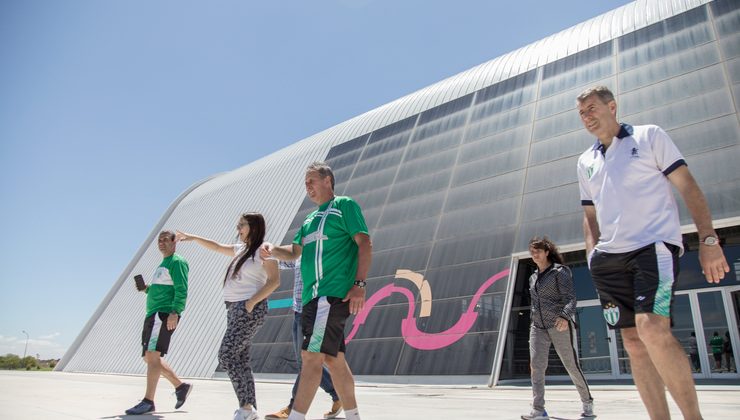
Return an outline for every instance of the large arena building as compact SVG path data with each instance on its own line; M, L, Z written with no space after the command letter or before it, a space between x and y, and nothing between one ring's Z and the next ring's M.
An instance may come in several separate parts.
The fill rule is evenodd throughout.
M144 374L139 343L142 298L131 285L134 274L152 274L161 259L155 240L160 229L182 229L228 243L235 241L233 226L242 211L262 211L268 222L268 241L288 244L313 204L304 197L304 168L314 160L325 160L335 169L337 194L353 196L363 208L374 245L365 312L347 321L348 361L357 375L382 375L400 381L409 375L476 375L495 383L528 378L529 300L525 281L534 268L526 253L529 238L547 234L563 249L577 286L580 358L588 377L606 379L630 377L630 368L619 336L608 329L585 263L581 207L575 169L578 155L595 141L583 128L575 108L575 97L585 86L607 84L617 95L620 121L636 124L652 123L662 126L676 142L706 195L732 271L719 285L707 285L698 266L696 229L684 205L679 205L685 245L674 309L674 333L681 341L696 333L701 363L695 377L738 379L738 374L714 367L708 342L714 332L729 332L736 355L740 346L740 164L740 0L638 0L497 58L349 120L238 169L203 180L181 194L162 217L118 279L57 367L63 371ZM195 245L181 244L177 251L191 262L188 306L168 359L181 376L210 378L218 374L217 353L226 322L220 287L228 260ZM295 373L291 336L292 273L285 270L279 290L271 296L268 319L254 340L253 367L259 373ZM565 374L554 353L549 374Z

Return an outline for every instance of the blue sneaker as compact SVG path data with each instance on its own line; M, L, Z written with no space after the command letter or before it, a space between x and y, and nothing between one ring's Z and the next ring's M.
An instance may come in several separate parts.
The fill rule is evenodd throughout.
M186 400L193 388L192 384L187 383L183 383L178 387L176 388L175 393L177 401L174 409L179 409L186 401Z
M155 407L153 402L145 401L147 400L143 400L135 406L125 411L125 414L130 415L138 415L147 414L155 411Z
M527 420L547 420L550 418L545 410L538 410L533 408L529 414L522 415L520 419Z

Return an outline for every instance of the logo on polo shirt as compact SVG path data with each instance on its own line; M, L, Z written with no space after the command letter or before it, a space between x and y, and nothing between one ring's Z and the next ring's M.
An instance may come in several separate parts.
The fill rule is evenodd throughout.
M635 147L634 146L631 150L631 158L639 158L639 149Z
M616 325L620 317L620 312L618 307L614 304L610 302L604 307L603 311L604 317L607 323L613 326Z

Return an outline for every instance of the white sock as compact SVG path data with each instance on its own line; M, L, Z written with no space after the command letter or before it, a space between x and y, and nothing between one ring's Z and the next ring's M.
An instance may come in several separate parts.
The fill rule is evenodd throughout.
M347 420L360 420L360 416L359 413L358 408L354 408L356 409L346 410L345 408L344 413Z
M306 413L301 413L297 411L294 409L292 409L288 418L288 420L305 420Z

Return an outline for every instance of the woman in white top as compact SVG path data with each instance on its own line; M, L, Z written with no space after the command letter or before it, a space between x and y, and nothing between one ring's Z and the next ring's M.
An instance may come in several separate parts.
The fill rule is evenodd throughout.
M265 221L260 213L245 213L240 218L237 227L240 243L232 245L222 244L209 239L178 231L177 239L181 241L193 241L206 248L233 257L224 277L223 294L227 309L227 328L223 338L219 352L219 364L227 371L239 401L239 407L234 414L234 420L252 420L259 419L256 408L255 386L250 361L251 340L264 322L267 311L267 298L280 284L278 265L276 260L261 260L257 252L264 239L265 233Z

